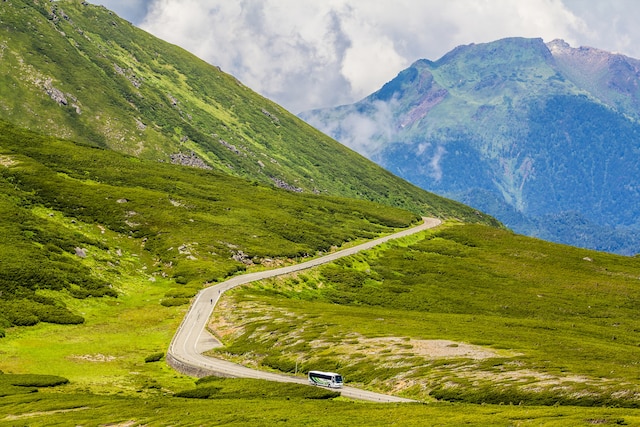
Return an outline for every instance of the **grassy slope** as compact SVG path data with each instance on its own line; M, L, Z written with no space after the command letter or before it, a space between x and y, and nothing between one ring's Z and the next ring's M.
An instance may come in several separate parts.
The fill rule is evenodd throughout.
M274 258L291 263L291 258L328 250L333 246L368 238L408 225L418 218L410 212L365 201L287 192L215 172L148 161L106 150L34 134L0 121L0 202L3 214L0 218L0 329L3 347L0 369L9 373L58 374L72 381L62 389L64 393L144 394L157 397L189 387L191 380L178 375L164 363L145 363L145 357L165 350L185 311L189 298L206 283L246 269L248 265L232 258L232 254L254 262L249 268L267 268ZM76 248L84 249L86 256L78 256Z
M208 281L214 281L246 268L247 263L259 264L267 257L285 258L311 255L347 241L371 237L395 227L406 226L418 218L409 212L369 202L325 196L297 194L256 184L215 172L142 160L111 151L40 136L0 122L0 202L6 215L1 220L3 261L0 265L0 280L5 308L1 317L16 325L33 324L33 316L43 319L50 310L62 310L57 319L45 319L59 323L78 323L45 296L33 296L40 289L66 292L77 298L92 296L116 296L117 292L109 285L112 276L124 273L119 261L124 245L144 256L149 278L170 278L183 285L191 283L196 288ZM25 318L13 315L27 299L33 302L32 316ZM180 296L187 297L196 292L192 289ZM82 248L91 255L83 259Z
M264 365L287 371L299 361L298 369L336 369L356 384L387 390L401 390L407 396L432 397L472 403L503 403L640 406L640 389L637 382L638 315L640 265L636 259L573 248L524 237L482 226L454 225L431 232L402 246L394 245L295 277L237 290L232 300L234 311L218 314L241 329L220 331L228 343L225 351L241 359L256 360ZM464 357L432 358L420 353L420 340L437 339L470 344L496 353L491 357L478 360Z
M15 216L3 218L2 259L38 264L30 271L52 268L51 281L62 289L36 289L36 304L54 306L84 318L82 326L41 323L29 328L9 328L3 343L2 369L9 372L53 373L71 378L71 384L33 394L6 396L0 404L0 423L10 425L26 420L31 424L117 422L202 424L215 413L221 423L272 425L274 420L321 425L349 420L352 425L372 425L372 416L380 426L399 419L406 425L422 425L426 417L433 422L508 425L532 419L548 425L633 421L635 416L629 410L477 407L468 405L386 406L335 401L321 402L304 399L306 391L265 392L274 386L228 379L215 387L248 390L239 400L229 397L204 402L167 397L173 392L192 387L190 379L177 375L162 363L144 363L144 357L165 348L185 309L158 304L165 299L180 303L203 283L245 267L228 256L242 252L259 259L265 256L290 256L320 249L347 240L369 236L412 220L415 216L364 203L328 198L302 197L254 185L212 172L172 167L22 132L2 123L1 164L2 210ZM115 148L155 160L164 158L175 149L193 150L219 168L235 160L233 173L265 181L270 173L309 190L314 188L347 195L380 199L438 215L478 220L473 211L412 188L373 169L362 168L350 184L339 181L348 173L336 174L322 185L311 184L301 165L253 175L250 162L217 153L216 139L205 149L199 148L201 135L188 124L196 118L196 109L179 108L178 119L161 114L139 99L159 100L169 92L136 92L131 86L136 63L126 51L115 62L109 47L116 46L119 35L137 31L103 10L60 2L70 15L76 8L93 13L74 15L72 24L60 12L58 21L21 20L9 12L35 4L48 14L50 2L24 3L14 0L0 10L0 24L11 44L2 44L3 70L0 103L4 116L36 129L44 123L49 131L99 145L111 145ZM52 56L70 46L81 51L84 41L94 41L102 51L97 69L87 62L85 71L68 68L75 62ZM219 110L221 136L248 144L254 141L243 128L252 116L230 117L229 111ZM43 94L41 83L52 76L53 85L76 97L82 113L79 121L74 107L60 107ZM273 127L283 132L282 117L270 110L263 99L259 99L253 119L267 117ZM84 18L116 29L104 39L76 26ZM277 161L272 166L300 159L254 149L245 152ZM299 137L306 147L314 140L330 141L313 132L304 141L295 130L291 135L276 135L271 142ZM126 71L115 84L101 78L117 62ZM174 72L171 96L178 98L185 74ZM359 183L373 175L381 181L368 181L373 192L365 195ZM347 160L330 159L336 170L355 162L346 153ZM85 259L73 255L75 245L89 249ZM309 149L326 157L335 150L328 141L324 150ZM209 67L202 72L233 81ZM25 285L20 297L28 301L32 290ZM172 67L163 65L154 70L160 75ZM77 299L105 291L105 297ZM134 116L148 126L139 131ZM56 29L65 31L61 38L51 37ZM300 236L300 228L309 227L313 232ZM83 80L64 80L77 72ZM388 325L405 324L403 316ZM247 233L247 229L260 229L260 235ZM27 40L25 33L43 37ZM92 97L108 97L93 104ZM146 45L136 53L151 52ZM120 102L123 92L130 104ZM59 74L60 62L67 68ZM40 305L33 316L42 314ZM119 297L108 296L113 289Z
M56 256L73 269L59 277L62 290L37 288L34 294L83 317L83 325L61 325L43 322L30 327L9 328L3 341L1 369L7 373L55 374L70 379L70 383L33 392L31 388L1 387L0 426L27 422L32 425L109 423L116 422L202 424L213 417L223 424L273 425L274 420L321 425L348 421L353 425L372 425L372 413L380 426L400 419L404 425L422 425L425 418L444 423L509 425L524 418L552 424L558 420L575 424L592 419L614 421L635 419L633 414L614 409L522 408L476 407L444 404L423 406L358 404L336 400L317 400L306 390L251 381L225 380L212 386L216 391L208 401L170 397L175 393L193 388L192 379L177 374L164 363L144 363L145 357L165 349L186 308L160 305L172 295L190 295L215 271L233 271L242 265L227 259L233 250L225 245L217 245L218 256L202 248L211 241L231 242L248 253L261 248L241 226L254 227L264 216L314 227L314 221L334 220L318 225L323 240L331 229L347 239L370 236L386 229L379 223L405 224L415 218L412 214L363 202L326 197L304 196L258 186L216 173L143 161L111 152L33 134L3 123L0 158L4 207L22 217L20 222L3 215L2 274L7 261L15 256L33 271L56 269ZM105 288L117 291L118 297L76 298L79 285L92 278L109 285ZM298 251L301 243L290 241L276 230L270 230L271 253L289 254ZM170 249L183 242L200 243L189 247L197 261ZM86 248L89 255L85 259L74 255L76 245ZM340 307L319 303L316 308L334 310ZM245 206L238 194L244 194L252 207ZM238 223L228 224L236 215L243 219ZM170 209L156 209L163 204L170 204ZM222 215L213 206L222 204ZM251 219L256 210L260 212L258 219Z
M372 200L436 216L458 218L473 222L490 222L494 221L462 205L426 192L394 176L309 126L274 103L258 95L229 75L177 47L164 42L140 30L103 8L74 1L57 2L13 0L0 9L0 65L0 116L21 126L58 136L107 147L148 159L170 161L171 154L195 152L211 166L226 173L271 184L277 179L306 191ZM61 105L46 94L57 88L65 97L68 105Z
M473 408L469 405L449 404L409 405L386 405L367 403L354 404L348 401L330 401L305 398L308 393L284 387L278 390L277 394L254 381L222 380L220 385L230 392L242 391L242 400L225 396L221 398L203 400L170 398L125 398L117 396L94 396L40 392L35 394L3 398L0 408L6 415L0 418L0 425L82 425L110 424L115 425L242 425L260 426L291 425L329 426L342 424L353 426L386 426L390 425L415 426L433 425L500 426L541 426L636 425L640 420L639 415L627 409L613 408L555 408L483 405Z

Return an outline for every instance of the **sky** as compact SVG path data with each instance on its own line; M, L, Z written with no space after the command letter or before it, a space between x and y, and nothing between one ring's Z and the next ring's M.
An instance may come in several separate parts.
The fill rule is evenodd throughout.
M182 47L237 78L247 86L294 113L356 102L377 90L418 59L436 60L458 45L489 42L507 37L540 37L546 42L561 38L574 47L587 46L640 58L640 26L636 23L640 14L640 1L634 0L90 0L95 4L101 4L153 35Z

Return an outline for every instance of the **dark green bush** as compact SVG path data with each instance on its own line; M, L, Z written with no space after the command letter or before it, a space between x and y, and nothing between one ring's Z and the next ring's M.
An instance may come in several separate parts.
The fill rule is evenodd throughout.
M188 279L186 277L182 276L178 276L174 278L175 282L179 284L183 284L183 285L188 283Z
M51 375L23 374L5 374L0 376L0 381L16 386L25 387L36 387L40 388L45 387L53 387L70 383L68 379L63 377Z
M38 317L30 313L11 312L4 314L9 318L13 325L18 326L31 326L36 325L39 321Z
M165 294L165 297L170 298L189 298L193 297L197 294L198 290L188 287L186 288L178 288L172 289Z
M267 366L279 371L284 372L290 373L295 371L296 366L296 362L287 358L278 356L268 356L263 359L261 363L263 366Z
M168 307L179 306L187 304L190 302L190 298L167 298L162 300L161 300L160 304L163 306Z
M150 363L160 361L164 356L164 352L157 352L145 357L145 363Z
M85 319L82 316L73 314L65 308L53 306L43 306L37 310L37 315L41 321L50 323L61 324L83 324Z
M177 392L174 396L176 397L198 399L207 399L218 393L222 389L219 387L210 386L208 387L199 387L194 389Z

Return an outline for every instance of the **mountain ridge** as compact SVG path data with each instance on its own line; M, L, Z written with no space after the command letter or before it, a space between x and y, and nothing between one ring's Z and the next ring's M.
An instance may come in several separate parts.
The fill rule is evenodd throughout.
M379 90L355 104L301 113L300 117L402 177L425 189L473 205L503 221L516 231L558 242L631 255L638 252L640 224L635 220L640 209L640 196L637 179L628 173L640 164L637 148L640 144L640 110L637 106L640 61L590 48L572 48L558 39L547 44L541 39L509 38L492 42L458 47L436 61L418 60ZM577 230L585 220L593 226L593 236L577 237L574 232L558 233L558 228L546 226L550 218L567 218L566 228L570 229L574 212L582 218L574 224ZM590 62L597 62L599 66L594 72Z
M416 213L442 216L455 211L458 218L468 221L494 221L477 215L476 210L425 192L395 176L311 127L273 102L253 92L234 77L203 61L182 49L158 39L128 23L103 7L73 0L55 2L12 0L0 8L0 64L0 116L18 126L47 134L109 148L145 159L208 167L236 176L293 191L341 196L378 201L394 206L402 206Z

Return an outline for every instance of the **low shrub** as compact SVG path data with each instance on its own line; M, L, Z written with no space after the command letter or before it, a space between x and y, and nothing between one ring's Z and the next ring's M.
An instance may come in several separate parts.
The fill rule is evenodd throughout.
M165 295L165 297L170 298L190 298L196 295L198 291L197 289L189 288L176 288L168 291Z
M41 321L50 323L61 324L82 324L85 320L82 316L73 314L65 308L53 306L44 306L37 310L37 315Z
M164 352L157 352L145 357L145 363L150 363L160 361L164 356Z
M53 387L70 383L68 379L63 377L51 375L25 374L4 374L0 376L0 382L14 386L27 387L34 387L38 388L47 387Z
M283 357L275 356L268 356L263 359L261 363L263 366L267 366L279 371L284 372L290 373L295 371L296 366L296 362L292 360Z
M207 399L214 395L218 393L222 389L219 387L210 386L208 387L199 387L194 389L178 392L173 396L177 397L196 399Z
M191 299L187 298L168 298L161 300L160 304L163 306L167 307L171 307L184 305L189 303Z

